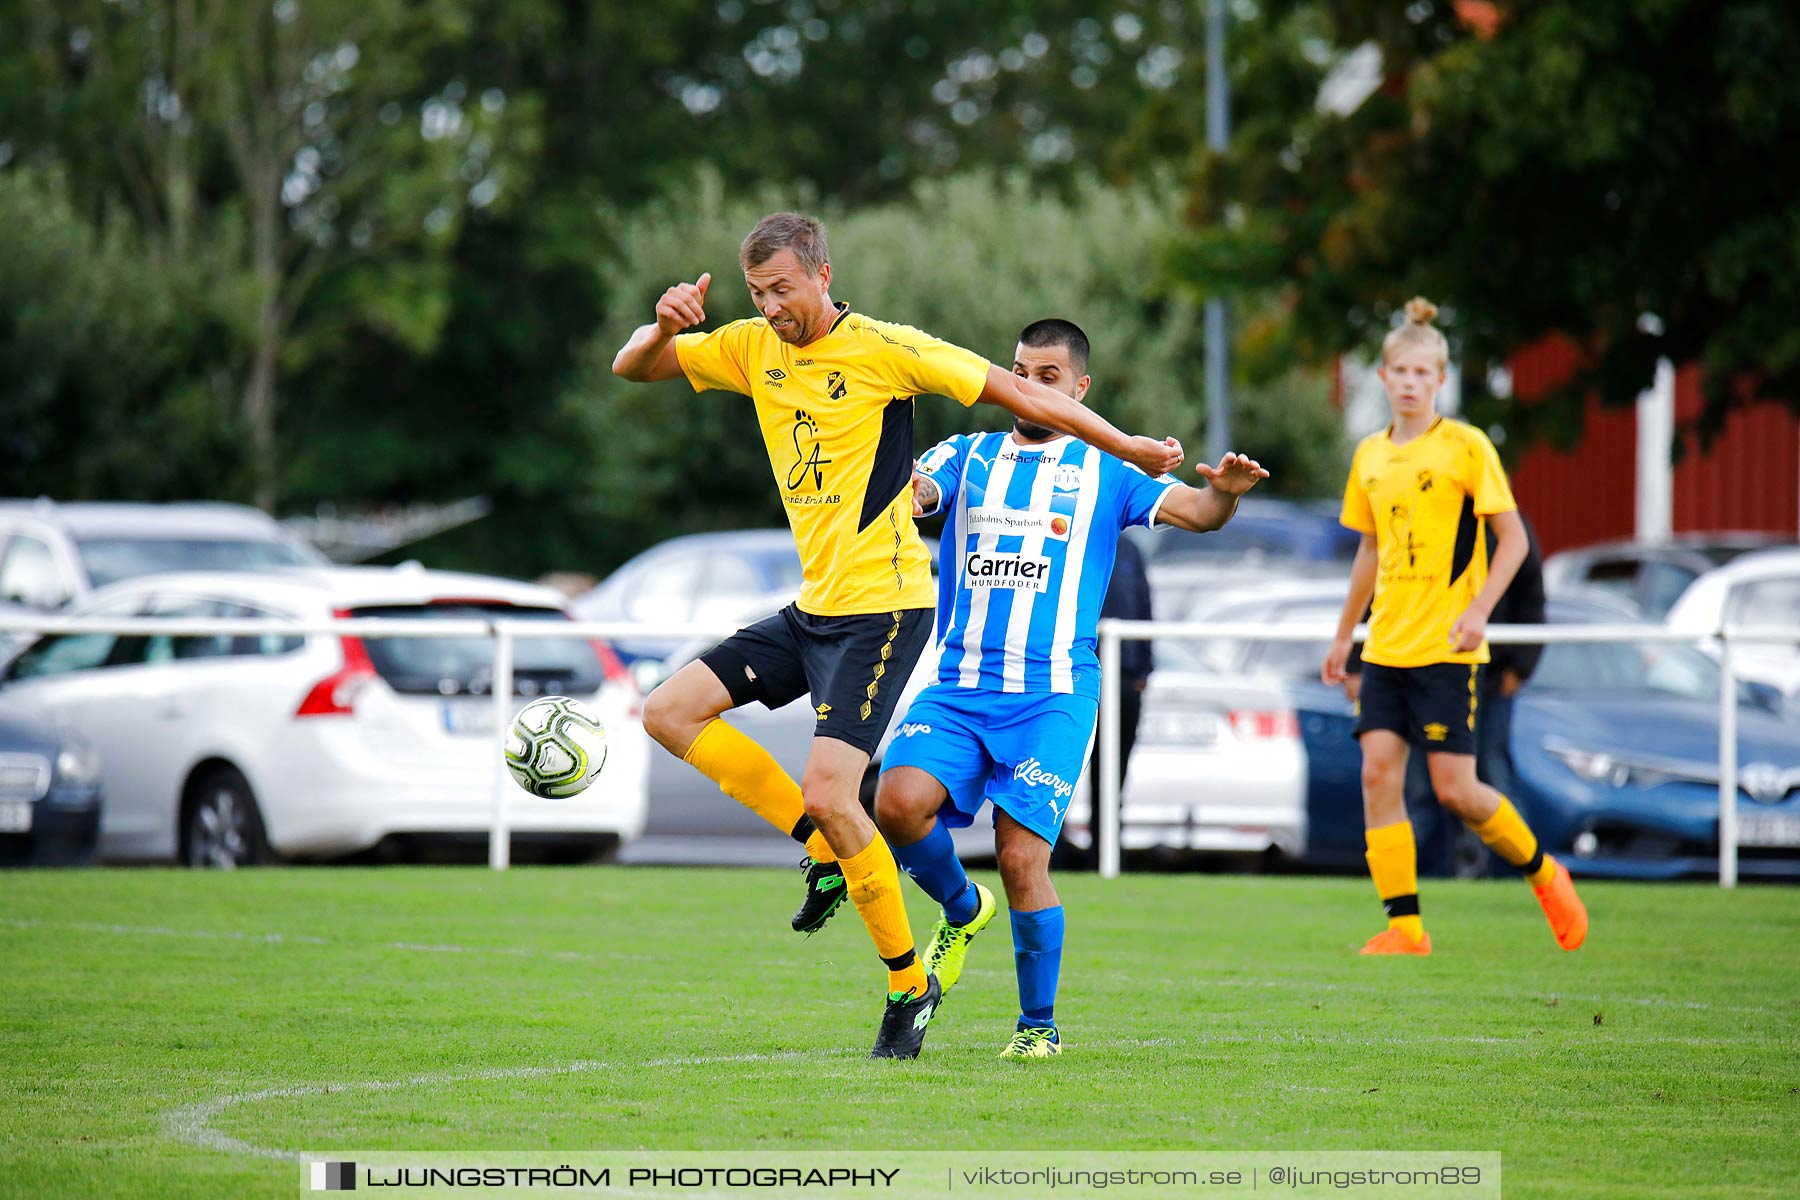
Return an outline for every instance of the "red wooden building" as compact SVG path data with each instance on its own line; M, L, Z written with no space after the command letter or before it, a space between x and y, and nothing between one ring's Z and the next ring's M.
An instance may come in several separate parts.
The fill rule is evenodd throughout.
M1583 436L1574 450L1565 452L1535 445L1512 465L1511 480L1522 509L1532 517L1545 553L1602 540L1630 538L1638 533L1640 484L1666 490L1669 529L1675 533L1724 530L1774 531L1800 538L1800 420L1779 402L1765 401L1732 411L1723 433L1704 454L1694 445L1664 481L1640 480L1639 424L1643 410L1603 408L1590 398ZM1525 404L1570 376L1576 363L1574 345L1561 339L1547 339L1513 356L1511 364L1514 397ZM1673 419L1676 427L1698 415L1702 402L1699 367L1690 365L1673 371Z

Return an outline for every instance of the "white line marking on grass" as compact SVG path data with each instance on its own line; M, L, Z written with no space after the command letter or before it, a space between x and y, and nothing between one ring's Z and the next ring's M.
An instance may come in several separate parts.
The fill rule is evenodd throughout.
M182 929L167 927L11 918L0 918L0 926L22 929L64 930L141 937L166 937L205 940L221 940L263 945L303 944L313 946L336 946L346 949L377 949L421 953L487 955L525 958L616 963L623 961L661 962L657 956L609 953L604 955L573 951L540 951L521 947L432 944L397 941L375 943L346 941L306 935Z
M611 1069L623 1065L654 1068L776 1062L788 1059L816 1057L816 1052L795 1051L770 1054L757 1053L711 1056L673 1056L626 1064L586 1059L560 1066L546 1067L491 1068L468 1072L423 1074L397 1080L357 1081L285 1086L219 1096L172 1110L162 1119L166 1136L187 1144L228 1153L303 1162L318 1157L316 1153L261 1147L211 1128L211 1122L228 1109L275 1099L288 1099L356 1091L376 1093L436 1088L471 1082L543 1078Z

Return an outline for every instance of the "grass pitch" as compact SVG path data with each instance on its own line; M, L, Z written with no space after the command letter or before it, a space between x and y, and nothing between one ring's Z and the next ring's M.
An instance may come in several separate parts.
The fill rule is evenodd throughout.
M297 1168L275 1155L299 1150L920 1149L1501 1150L1508 1197L1791 1196L1800 1172L1800 889L1585 884L1591 939L1577 954L1561 953L1522 883L1427 884L1423 897L1437 952L1428 959L1361 959L1354 951L1382 922L1366 880L1159 875L1058 881L1070 919L1058 1013L1069 1048L1060 1060L1018 1065L996 1060L1016 1012L1009 933L1002 917L972 947L967 971L914 1064L867 1062L885 981L865 933L848 907L810 941L787 932L800 876L764 870L394 869L211 873L123 870L0 875L0 1018L6 1036L0 1086L0 1195L291 1196ZM915 933L928 935L931 907L909 884Z

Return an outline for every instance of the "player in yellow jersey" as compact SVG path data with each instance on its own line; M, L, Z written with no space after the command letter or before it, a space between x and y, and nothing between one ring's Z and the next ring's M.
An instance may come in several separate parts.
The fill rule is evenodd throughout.
M1478 673L1490 657L1485 635L1489 615L1527 553L1527 538L1498 455L1484 433L1436 413L1435 398L1445 379L1448 349L1429 302L1416 298L1406 305L1407 323L1386 336L1379 373L1389 398L1393 423L1357 445L1340 520L1362 534L1340 623L1320 672L1325 684L1342 685L1354 628L1373 596L1355 732L1361 742L1367 859L1390 926L1363 946L1363 954L1430 954L1431 944L1420 915L1415 845L1402 794L1410 745L1424 751L1435 796L1530 881L1560 947L1574 951L1586 937L1588 918L1566 868L1545 853L1509 799L1477 780L1475 765ZM1493 562L1488 564L1483 521L1497 534Z
M962 404L993 403L1034 424L1073 434L1156 475L1175 469L1183 457L1178 441L1127 436L1075 400L910 327L874 320L833 301L825 230L815 219L779 212L761 220L740 247L740 267L760 315L703 334L682 332L702 323L711 274L670 287L656 305L656 321L637 329L613 361L616 375L640 382L686 377L695 389L741 392L753 399L770 462L802 560L804 582L796 603L726 639L656 688L645 704L644 725L653 738L718 783L722 790L804 845L807 893L792 927L806 933L819 928L846 896L855 904L889 971L888 999L873 1057L916 1057L941 992L920 963L905 913L894 856L859 803L860 784L899 694L931 635L936 598L927 551L912 522L913 397L938 392ZM818 722L803 778L797 785L766 751L720 718L723 712L757 700L774 710L810 692Z

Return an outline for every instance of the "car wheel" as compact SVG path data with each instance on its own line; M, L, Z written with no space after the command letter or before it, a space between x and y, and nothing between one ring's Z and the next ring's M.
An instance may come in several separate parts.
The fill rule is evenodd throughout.
M229 869L269 862L270 854L259 809L247 780L235 768L223 767L208 771L193 782L184 808L184 824L182 834L183 860L189 867Z

